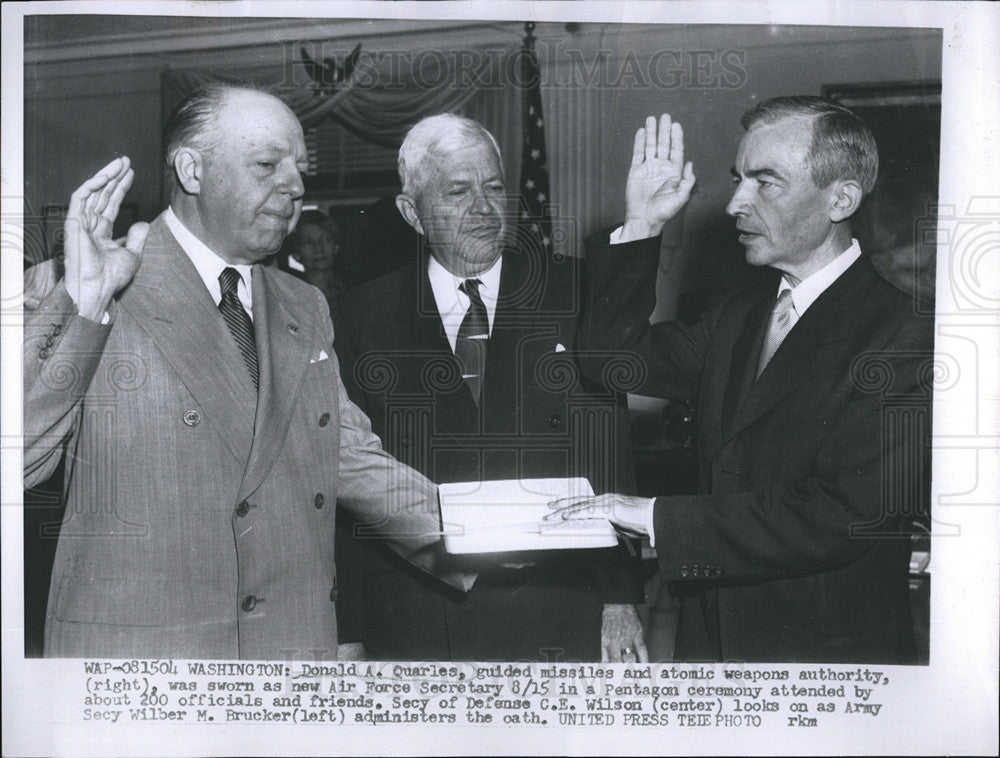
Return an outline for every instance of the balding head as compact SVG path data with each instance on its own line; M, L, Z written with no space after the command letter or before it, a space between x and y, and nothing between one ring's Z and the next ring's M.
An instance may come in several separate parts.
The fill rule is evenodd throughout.
M302 129L295 115L280 99L256 89L226 85L212 85L187 97L175 112L167 133L167 153L176 183L170 206L197 237L228 262L253 263L275 252L297 221L304 189L301 176L308 164Z

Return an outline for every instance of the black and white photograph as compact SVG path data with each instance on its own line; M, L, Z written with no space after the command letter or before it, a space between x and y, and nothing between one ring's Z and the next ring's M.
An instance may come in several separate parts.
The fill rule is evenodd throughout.
M1000 15L989 3L830 3L809 9L790 3L164 3L33 2L3 7L3 552L4 754L459 754L980 753L996 750L998 618L997 344L1000 340L1000 197L996 192Z

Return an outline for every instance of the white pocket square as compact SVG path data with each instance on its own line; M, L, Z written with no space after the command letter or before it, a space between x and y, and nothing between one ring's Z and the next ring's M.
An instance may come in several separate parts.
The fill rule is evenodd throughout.
M563 352L567 351L566 350L565 346L561 343L557 343L554 352L558 353Z
M328 359L327 353L323 350L321 350L318 357L310 359L310 363L316 363Z

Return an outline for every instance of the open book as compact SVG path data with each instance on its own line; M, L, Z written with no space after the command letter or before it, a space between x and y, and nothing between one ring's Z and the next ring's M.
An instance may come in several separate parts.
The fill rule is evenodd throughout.
M543 517L551 512L547 503L559 498L574 496L584 497L594 495L590 483L584 478L563 479L554 478L452 483L438 485L446 552L457 554L559 549L612 547L617 544L617 536L608 519L542 521Z

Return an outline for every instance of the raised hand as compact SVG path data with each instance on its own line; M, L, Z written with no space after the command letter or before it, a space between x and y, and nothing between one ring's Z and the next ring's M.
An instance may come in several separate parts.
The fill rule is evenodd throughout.
M623 240L645 238L659 234L666 222L673 218L688 200L695 181L692 164L684 162L684 144L683 129L679 123L672 123L669 114L662 114L658 131L655 116L647 117L645 126L637 131L634 139L633 154L626 185L626 218L623 230Z
M122 201L132 183L134 175L127 156L114 160L81 186L72 194L68 213L65 223L65 269L66 287L82 316L95 321L100 321L114 295L130 282L139 265L142 247L148 230L148 224L135 224L130 229L124 243L111 239L112 228Z

